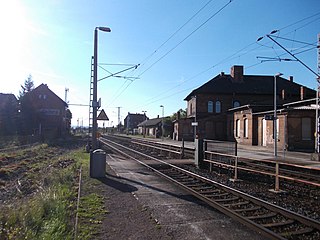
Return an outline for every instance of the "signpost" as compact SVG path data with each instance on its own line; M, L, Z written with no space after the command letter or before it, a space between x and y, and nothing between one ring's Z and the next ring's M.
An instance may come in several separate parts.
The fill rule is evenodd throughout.
M97 120L100 120L109 121L109 119L106 114L104 110L105 109L102 109L99 114L97 118Z

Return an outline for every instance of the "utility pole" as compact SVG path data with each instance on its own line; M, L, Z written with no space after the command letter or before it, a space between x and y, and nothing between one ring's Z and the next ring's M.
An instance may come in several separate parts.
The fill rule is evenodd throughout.
M320 32L318 35L318 55L317 68L318 72L317 81L316 106L316 117L315 142L315 152L319 154L320 150L320 127L319 110L319 100L320 82L320 44Z
M69 88L65 88L65 103L67 103L67 95L69 91Z
M120 108L122 107L117 107L118 109L118 132L120 132L120 122L121 124L120 117Z

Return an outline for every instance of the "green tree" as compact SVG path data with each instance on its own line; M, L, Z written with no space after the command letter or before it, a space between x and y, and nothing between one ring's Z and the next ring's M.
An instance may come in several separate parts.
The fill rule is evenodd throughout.
M187 110L185 109L186 110L180 109L175 113L173 113L170 117L172 121L176 120L177 119L178 111L180 114L180 118L185 118L187 115Z
M34 83L32 77L32 76L30 73L28 77L25 81L23 86L22 84L21 86L21 90L19 92L19 100L27 93L33 90L34 88Z
M19 92L19 106L20 110L19 115L19 133L22 135L28 135L33 133L34 131L38 126L35 126L39 117L38 115L39 114L34 111L32 101L26 95L27 93L32 91L35 87L34 88L34 83L31 75L30 74L26 80L25 78L24 85L21 85L21 89Z

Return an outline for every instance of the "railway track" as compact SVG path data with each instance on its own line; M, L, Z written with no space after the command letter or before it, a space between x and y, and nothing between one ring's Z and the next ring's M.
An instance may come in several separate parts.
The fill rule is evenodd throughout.
M320 239L320 223L313 219L301 215L285 209L247 194L224 185L166 162L160 159L132 149L119 143L114 142L106 139L101 139L102 143L109 148L135 160L190 192L197 197L216 209L237 220L271 239Z
M210 151L204 151L204 162L208 163L211 171L213 167L221 169L233 170L237 176L239 171L248 174L258 174L275 177L276 174L275 169L275 161L271 160L243 158L245 157L238 157L234 155L226 154ZM308 166L303 166L279 161L279 171L278 178L291 182L320 187L320 169ZM113 136L112 139L122 142L124 141L129 142L133 145L136 145L142 149L147 149L157 151L166 154L170 157L183 158L194 158L194 149L186 148L176 145L165 144L142 139L133 139L126 137Z
M224 154L213 152L206 151L204 161L210 165L210 169L214 167L229 169L233 169L235 171L241 171L249 173L254 173L261 174L269 176L275 176L275 166L276 162L269 160L261 160L238 157L232 155ZM320 187L320 169L311 167L292 164L288 163L278 162L280 170L279 178L289 181Z

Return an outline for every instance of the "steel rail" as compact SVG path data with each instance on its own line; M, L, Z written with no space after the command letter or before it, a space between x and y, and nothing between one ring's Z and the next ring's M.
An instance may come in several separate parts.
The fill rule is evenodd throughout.
M237 166L224 162L219 161L215 161L211 159L204 159L204 161L217 166L226 168L230 168L250 172L262 174L264 175L275 176L275 172L270 170L274 169L274 168L257 164L252 163L248 161L239 161L239 157L238 160L238 164ZM315 186L320 188L319 177L316 175L312 175L282 168L281 170L282 174L278 174L279 178L302 183ZM241 162L243 164L247 164L247 167L241 166ZM306 168L308 170L313 170L318 171L318 169L314 169ZM221 156L225 156L228 157L228 155L227 154L221 154ZM275 164L275 162L269 161L267 163ZM312 180L307 180L304 178L310 179ZM300 167L300 169L305 169L301 167ZM229 156L233 157L234 156L229 155ZM260 161L262 162L267 162L265 161ZM251 166L252 168L249 167Z
M125 155L135 160L150 169L173 182L182 187L200 199L229 216L256 230L263 233L266 236L272 239L286 239L285 233L277 233L271 230L275 227L294 223L299 224L300 228L298 231L294 231L288 234L303 234L309 232L316 232L320 234L320 223L314 220L267 202L219 183L196 174L146 154L133 150L118 143L105 139L102 142L123 155L123 150L118 149L111 144L113 144L139 155L156 161L170 168L169 170L159 170L125 153ZM260 216L247 216L240 215L241 211L250 211L246 209L235 210L229 209L238 205L240 206L248 203L250 205L254 204L255 206L251 209L260 208L264 208L270 212ZM276 216L279 215L283 217L285 221L268 224L263 224L257 223L253 220ZM225 196L231 193L231 197L223 199L211 199L214 198L209 189L222 192L223 193L217 196ZM172 171L174 168L175 174L168 175L168 171ZM235 203L234 201L239 201Z

